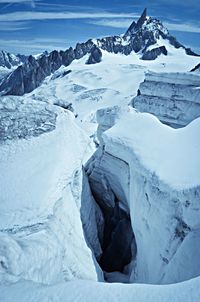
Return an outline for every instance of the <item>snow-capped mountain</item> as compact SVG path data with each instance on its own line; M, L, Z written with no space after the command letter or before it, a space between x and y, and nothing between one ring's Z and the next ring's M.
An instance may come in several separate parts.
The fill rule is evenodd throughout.
M153 18L147 17L146 8L137 22L138 23L133 22L127 31L124 35L107 37L100 39L91 39L84 43L78 43L74 49L70 48L65 51L54 51L49 54L45 54L39 57L38 59L30 55L25 63L25 64L17 68L12 74L8 75L0 85L0 90L3 95L21 95L32 91L40 85L46 77L53 73L63 65L68 67L75 59L78 60L88 54L90 55L86 63L91 64L99 63L102 58L102 49L108 53L121 54L128 56L133 52L138 54L138 58L145 60L154 60L161 55L167 56L171 49L172 48L176 50L183 49L186 55L197 56L194 52L186 48L175 39L162 24L161 22Z
M11 54L5 51L1 50L0 53L0 81L14 70L20 65L21 65L25 62L27 57L24 55L17 54L19 55L17 55Z
M2 50L1 52L0 50L0 67L4 68L11 69L17 66L22 65L25 61L27 56L18 54L18 55L11 54Z

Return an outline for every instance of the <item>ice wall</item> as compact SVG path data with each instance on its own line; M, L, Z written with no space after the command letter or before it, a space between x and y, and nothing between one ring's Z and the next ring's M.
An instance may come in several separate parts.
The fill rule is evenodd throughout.
M105 202L112 207L113 195L119 197L122 206L130 211L132 227L136 239L137 255L132 270L130 281L135 282L159 284L174 283L192 278L200 274L200 262L198 257L200 249L199 225L200 213L199 203L200 195L200 170L199 161L200 143L198 134L200 130L200 119L196 120L185 128L175 130L160 123L158 119L148 113L142 113L129 112L121 117L112 128L102 134L102 152L98 151L90 166L91 184L95 186L100 200L105 196ZM105 183L105 189L100 185L100 181ZM100 175L105 175L101 179Z
M196 118L200 116L200 76L196 74L189 73L159 73L147 72L144 82L140 83L138 94L132 101L132 106L141 112L148 112L153 114L157 116L162 122L170 125L176 128L184 126Z
M2 131L4 138L0 145L0 270L0 281L16 281L20 279L30 280L46 284L52 284L63 280L86 279L97 280L97 275L93 260L92 254L85 242L80 215L82 183L82 164L89 151L89 143L83 132L76 126L72 113L44 103L28 102L21 100L9 101L5 103L1 100L1 106L0 115ZM5 115L7 124L5 122Z

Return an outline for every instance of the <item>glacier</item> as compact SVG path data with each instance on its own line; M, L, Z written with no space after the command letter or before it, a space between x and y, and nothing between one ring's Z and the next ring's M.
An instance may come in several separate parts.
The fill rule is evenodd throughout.
M186 125L196 118L200 116L200 76L196 73L188 73L190 72L180 73L175 72L173 73L166 73L164 72L160 73L150 72L145 73L145 80L141 83L139 87L138 94L132 101L132 106L142 112L148 112L153 114L157 116L161 121L174 127L182 127Z
M159 284L174 283L182 281L198 276L200 264L198 260L199 242L199 208L198 203L200 195L200 179L198 157L200 145L197 140L200 124L200 118L194 121L186 127L181 129L174 129L168 126L161 124L157 118L147 113L138 113L134 110L129 109L127 113L122 113L119 119L119 114L114 126L102 133L102 141L98 150L86 166L87 172L92 190L97 203L102 203L108 207L114 207L116 197L119 202L120 207L130 214L132 229L134 233L137 250L137 254L135 259L135 248L131 247L134 263L131 263L132 269L130 277L130 282ZM104 110L108 123L113 119L113 110Z
M0 150L0 189L1 193L0 214L0 282L15 282L19 280L29 280L45 284L52 284L64 280L84 279L97 280L97 275L92 254L85 241L80 215L80 200L82 184L82 164L91 153L92 147L87 137L75 124L73 114L58 107L36 102L22 102L19 99L18 103L14 102L6 103L1 102L1 112L7 116L7 124L1 124L4 128L6 140L1 143ZM22 120L23 127L19 124Z

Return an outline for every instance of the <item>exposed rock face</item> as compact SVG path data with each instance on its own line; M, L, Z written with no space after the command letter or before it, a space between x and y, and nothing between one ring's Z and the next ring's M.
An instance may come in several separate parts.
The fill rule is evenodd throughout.
M101 50L98 47L94 46L93 47L90 52L91 52L91 53L87 62L85 63L88 64L94 64L99 63L101 62L102 54Z
M147 73L144 82L140 84L138 96L135 97L132 102L133 107L137 109L142 112L148 112L153 114L157 116L162 122L170 125L174 127L181 127L186 125L190 122L196 118L200 116L200 91L198 88L200 84L200 76L195 74L187 73Z
M200 73L200 63L196 65L191 71L191 72L195 72Z
M156 58L162 54L167 55L168 52L167 51L165 46L160 46L162 47L158 47L151 50L146 51L143 55L142 58L144 60L155 60Z
M157 147L162 152L163 140L170 151L166 153L170 156L162 160L170 165L171 158L178 156L177 169L182 158L176 148L187 148L189 138L191 145L187 152L191 155L196 164L198 151L192 147L197 138L198 128L192 132L192 126L186 130L185 144L181 132L177 130L170 131L156 119L146 114L131 113L123 116L122 121L117 121L114 127L103 134L103 143L87 167L90 185L96 201L105 209L115 209L117 199L126 213L130 212L132 230L135 236L135 248L131 250L134 263L130 282L163 284L183 281L199 275L200 263L198 257L200 247L199 240L199 210L200 186L195 183L186 189L183 189L185 185L184 175L188 173L182 170L177 187L173 181L171 185L161 179L156 172L151 171L148 167L148 162L157 155L161 167L162 164L159 158L163 155L156 151ZM149 147L148 161L142 160L142 153ZM171 132L172 136L177 133L172 144L165 139ZM191 161L189 156L187 161L183 158L182 166L188 167ZM192 162L189 171L193 176L192 169L199 170ZM106 112L105 119L111 120ZM127 131L127 123L132 131ZM155 147L150 148L149 143ZM171 176L175 172L171 171Z
M25 93L32 91L40 85L45 78L56 71L61 65L68 66L75 59L79 59L88 54L90 54L87 64L95 64L100 62L102 54L101 50L114 53L121 53L125 55L129 55L133 51L140 54L141 52L141 59L148 60L154 60L161 54L167 55L167 51L164 45L157 44L157 41L162 39L176 48L183 48L188 55L196 55L191 50L186 48L170 35L168 31L159 20L147 17L146 8L137 22L133 22L127 31L124 36L114 36L91 40L91 39L84 43L78 43L74 49L71 47L65 51L54 51L49 54L45 53L36 59L30 56L25 64L17 68L11 75L7 75L0 85L0 92L4 95L22 95Z

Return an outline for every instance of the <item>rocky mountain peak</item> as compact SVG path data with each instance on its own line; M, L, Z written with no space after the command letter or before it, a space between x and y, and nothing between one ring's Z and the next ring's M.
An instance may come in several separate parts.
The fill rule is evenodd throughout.
M145 8L142 14L136 23L134 20L126 32L124 36L125 37L129 36L134 33L140 28L141 28L145 21L146 21L147 17L147 9Z
M133 39L135 36L140 35L141 37L146 36L144 37L151 35L155 37L155 39L159 39L161 35L162 36L166 36L170 34L169 33L167 29L164 26L161 21L155 18L149 17L147 15L147 10L146 7L141 16L136 23L134 20L133 22L128 29L123 37L125 39Z
M136 24L136 29L137 29L141 28L144 23L147 19L147 8L145 8L141 16L138 20Z

